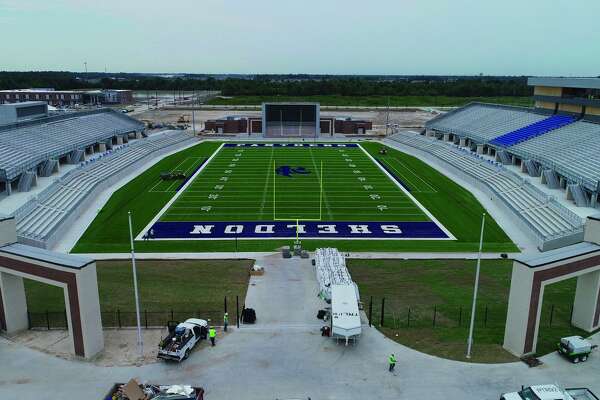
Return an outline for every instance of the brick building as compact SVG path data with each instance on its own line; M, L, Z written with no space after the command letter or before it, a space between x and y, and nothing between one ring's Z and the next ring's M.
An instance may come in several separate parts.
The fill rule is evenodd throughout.
M48 88L25 89L0 90L0 104L7 104L31 101L43 101L52 106L73 106L77 104L129 104L133 103L133 95L131 90L56 90Z

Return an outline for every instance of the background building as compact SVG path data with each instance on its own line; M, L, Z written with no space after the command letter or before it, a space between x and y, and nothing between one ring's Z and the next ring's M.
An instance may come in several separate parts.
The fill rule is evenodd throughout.
M549 110L555 113L560 112L570 113L584 116L596 116L600 119L600 79L596 78L570 78L548 77L533 77L528 79L528 85L534 87L534 92L535 108Z
M205 130L221 133L234 134L243 133L254 134L265 134L271 137L311 137L327 135L332 135L336 133L349 134L365 134L372 129L372 121L364 120L357 120L350 117L326 116L320 114L318 103L270 103L263 105L262 116L252 116L234 115L205 121ZM267 130L263 129L266 120Z
M33 89L0 90L0 104L25 102L28 101L43 101L52 106L73 106L77 104L128 104L133 103L133 94L131 90L55 90L51 88L37 88Z
M20 103L0 105L0 125L12 124L31 120L48 116L48 104L42 101L32 101Z

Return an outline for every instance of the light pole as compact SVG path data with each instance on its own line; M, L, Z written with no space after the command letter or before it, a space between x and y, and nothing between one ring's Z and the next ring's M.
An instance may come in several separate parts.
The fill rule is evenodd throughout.
M482 219L480 237L478 256L477 260L475 282L474 287L472 307L471 317L469 330L469 334L467 346L467 351L466 358L470 359L471 355L473 339L473 334L475 317L477 296L478 289L479 283L480 269L482 250L485 219L486 214L483 212Z
M137 279L137 275L135 259L134 243L132 229L132 220L131 211L128 211L128 216L131 250L132 268L133 274L134 290L136 310L137 327L138 341L138 347L140 354L140 360L143 360L143 342L141 330L140 308Z

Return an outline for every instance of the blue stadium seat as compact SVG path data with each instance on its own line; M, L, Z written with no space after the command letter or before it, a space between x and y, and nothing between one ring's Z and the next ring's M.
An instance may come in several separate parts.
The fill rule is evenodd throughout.
M564 115L553 115L553 116L500 136L493 139L490 143L496 145L504 147L509 147L533 138L575 122L575 117Z

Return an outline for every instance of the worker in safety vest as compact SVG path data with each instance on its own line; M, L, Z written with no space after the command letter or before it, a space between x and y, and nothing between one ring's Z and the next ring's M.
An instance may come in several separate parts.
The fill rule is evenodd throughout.
M391 354L389 357L389 372L393 372L394 368L397 361L394 354Z
M209 336L211 343L212 346L215 346L216 330L215 331L214 327L210 327L209 332Z
M228 313L226 312L225 311L223 319L224 323L224 331L227 332L228 324L229 322L228 317Z

